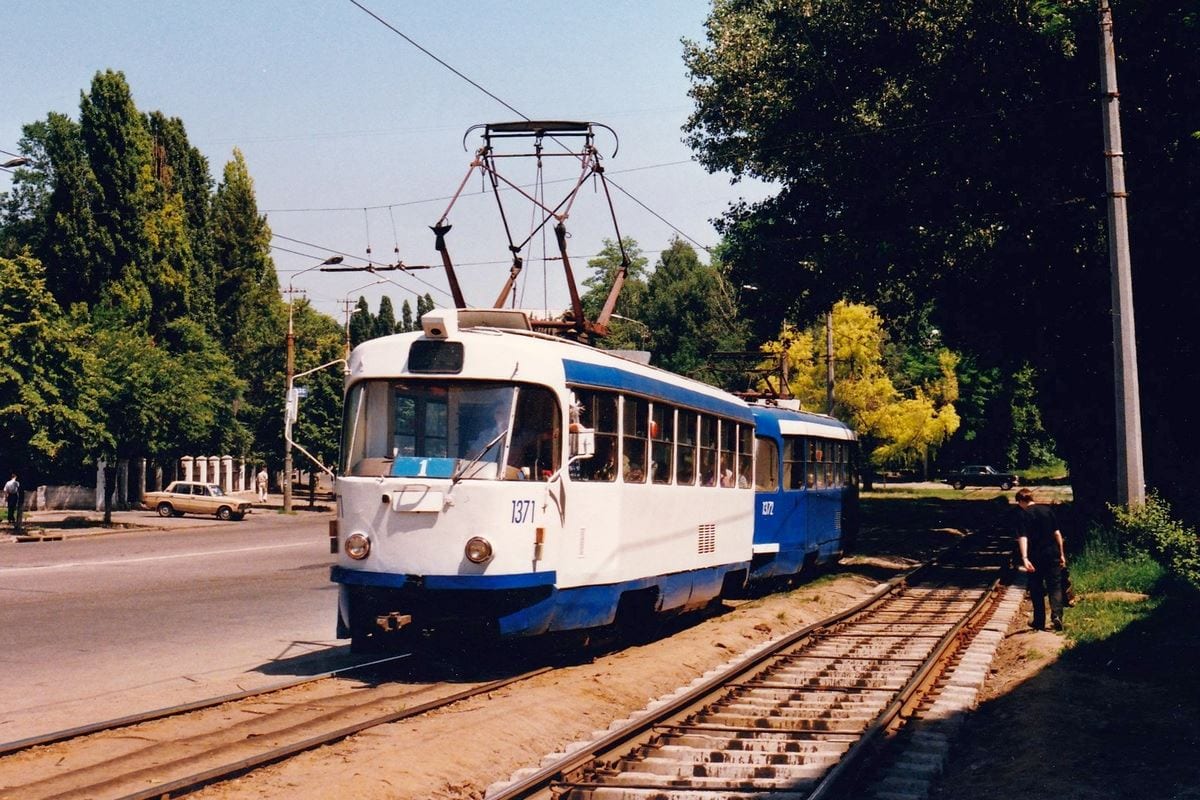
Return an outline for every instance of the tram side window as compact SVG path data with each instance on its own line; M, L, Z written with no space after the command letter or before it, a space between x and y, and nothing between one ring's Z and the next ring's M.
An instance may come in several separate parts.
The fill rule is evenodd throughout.
M805 487L811 489L817 487L817 467L815 462L817 449L815 440L805 438L803 447L804 457L804 465Z
M728 420L720 420L720 483L722 487L732 487L736 485L736 466L737 424Z
M676 471L676 485L694 485L696 477L697 435L697 413L690 411L680 409L678 413Z
M756 449L755 456L755 487L758 491L771 492L777 491L779 484L779 470L778 466L779 456L778 448L774 440L766 438L755 438L754 443Z
M520 479L547 480L558 468L560 459L562 427L560 410L555 395L545 387L523 386L519 388L505 476Z
M649 403L643 399L624 396L622 405L623 409L622 424L622 445L623 481L631 483L645 483L647 467L647 452Z
M753 471L754 445L753 427L747 425L738 425L738 459L737 484L738 488L748 488L752 487Z
M670 484L673 468L672 459L675 434L675 409L668 405L655 403L651 409L650 433L651 439L651 476L654 483L663 484Z
M783 486L789 490L802 490L805 485L805 441L802 437L794 436L784 436L784 445Z
M616 476L617 446L618 396L614 393L583 390L576 390L576 396L581 408L581 423L595 431L595 451L593 457L576 461L575 466L578 470L578 479L586 481L614 481Z
M699 420L700 440L700 483L704 486L717 486L718 456L717 419L708 415L700 415Z
M834 477L835 465L834 461L835 457L835 444L831 442L824 442L824 457L823 461L824 467L824 486L828 488L840 485L834 482Z

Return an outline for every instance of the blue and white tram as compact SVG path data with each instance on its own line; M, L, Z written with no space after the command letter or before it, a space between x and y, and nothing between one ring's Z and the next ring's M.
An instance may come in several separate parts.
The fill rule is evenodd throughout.
M414 633L516 637L595 628L698 608L743 589L755 568L764 578L790 565L833 557L841 543L819 532L833 522L823 503L837 493L822 458L798 461L825 482L797 493L790 486L798 452L791 443L817 416L757 408L713 387L577 343L532 332L524 313L504 310L435 310L422 317L423 331L371 340L357 347L350 358L335 537L338 556L331 578L339 584L338 633L359 650L379 650ZM778 451L764 471L788 478L755 492L755 420L763 428L757 446ZM805 533L793 535L784 528L804 516ZM844 429L829 426L838 444L850 441Z
M756 434L756 502L751 582L793 577L815 566L834 561L851 547L858 533L857 444L853 430L833 417L776 406L753 405Z

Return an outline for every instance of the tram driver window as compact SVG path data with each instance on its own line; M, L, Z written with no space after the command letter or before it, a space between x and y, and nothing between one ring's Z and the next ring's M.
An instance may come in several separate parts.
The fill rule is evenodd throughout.
M541 480L548 480L558 468L560 459L562 425L557 401L553 392L541 387L523 386L518 389L517 401L505 473L506 478Z

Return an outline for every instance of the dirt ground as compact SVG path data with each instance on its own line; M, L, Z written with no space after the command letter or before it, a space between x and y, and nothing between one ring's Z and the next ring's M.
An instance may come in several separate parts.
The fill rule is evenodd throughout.
M858 600L879 582L873 575L847 574L788 593L742 602L723 614L698 622L650 644L629 647L547 673L484 697L473 698L426 716L377 729L198 793L200 798L378 798L422 800L481 799L488 785L524 767L536 766L542 757L605 728L757 644L825 616ZM893 571L898 565L864 567L869 571Z

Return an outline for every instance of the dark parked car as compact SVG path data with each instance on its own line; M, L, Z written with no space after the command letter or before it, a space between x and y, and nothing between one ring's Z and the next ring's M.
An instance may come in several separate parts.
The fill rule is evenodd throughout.
M969 465L946 475L944 480L956 489L962 489L966 486L996 486L1007 491L1019 482L1018 476L1012 473L998 471L989 465Z

